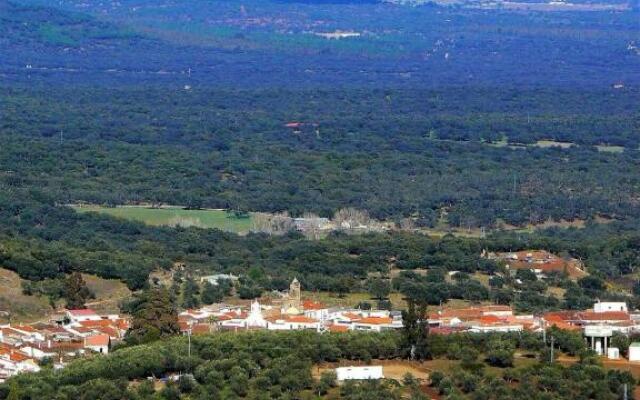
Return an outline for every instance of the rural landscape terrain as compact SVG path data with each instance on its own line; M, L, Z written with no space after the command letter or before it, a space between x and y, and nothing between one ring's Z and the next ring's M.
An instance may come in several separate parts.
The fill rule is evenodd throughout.
M192 0L0 0L0 400L411 399L531 400L640 398L640 213L640 2L632 0L489 1L481 0Z

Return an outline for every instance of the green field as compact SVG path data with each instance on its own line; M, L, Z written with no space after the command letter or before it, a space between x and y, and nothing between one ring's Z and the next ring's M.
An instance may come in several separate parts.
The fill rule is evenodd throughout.
M251 229L252 221L252 217L242 218L238 218L234 216L229 216L225 210L186 210L180 207L170 207L154 208L143 206L131 206L107 207L92 205L79 205L77 206L72 206L77 212L95 212L107 214L115 217L139 221L149 225L162 226L195 226L203 228L215 228L227 231L239 233L246 233Z

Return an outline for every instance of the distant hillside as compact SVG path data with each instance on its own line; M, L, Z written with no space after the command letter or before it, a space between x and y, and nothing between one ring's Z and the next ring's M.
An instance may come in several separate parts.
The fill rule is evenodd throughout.
M88 15L39 6L20 5L10 1L0 0L0 35L3 44L14 46L28 46L47 47L56 46L69 47L92 46L112 46L118 43L133 41L140 39L140 35L108 23L99 21Z
M488 10L436 6L408 7L366 1L285 1L251 0L240 3L225 1L195 1L189 2L134 0L128 2L17 0L10 4L4 0L0 51L9 55L0 61L0 77L4 69L9 82L84 83L101 84L154 82L180 87L205 85L243 87L270 86L362 86L449 87L458 85L551 86L572 86L607 87L613 84L631 85L638 82L637 15L632 12L531 12L498 9ZM57 58L35 50L43 47L58 49ZM14 4L39 4L44 7L18 6ZM24 64L34 64L33 70L24 70Z

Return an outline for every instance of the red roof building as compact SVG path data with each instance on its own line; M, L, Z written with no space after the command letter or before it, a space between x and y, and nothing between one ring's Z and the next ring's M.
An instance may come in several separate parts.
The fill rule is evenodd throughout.
M90 346L108 346L110 342L110 339L108 335L104 334L100 334L91 336L85 338L85 346L89 347Z
M323 304L319 302L315 302L310 300L304 300L302 304L304 310L321 310L326 308L327 307Z

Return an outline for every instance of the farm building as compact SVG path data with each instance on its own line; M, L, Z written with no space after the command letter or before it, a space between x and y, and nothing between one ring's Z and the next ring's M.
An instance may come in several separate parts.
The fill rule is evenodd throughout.
M513 274L520 269L528 269L534 272L538 278L543 278L552 273L566 273L570 278L577 279L587 275L582 262L574 258L564 259L556 255L544 250L524 250L526 251L497 253L483 252L482 256L486 258L505 262L507 269Z
M342 367L336 368L337 381L354 380L375 380L384 378L382 366L351 366L349 367Z

